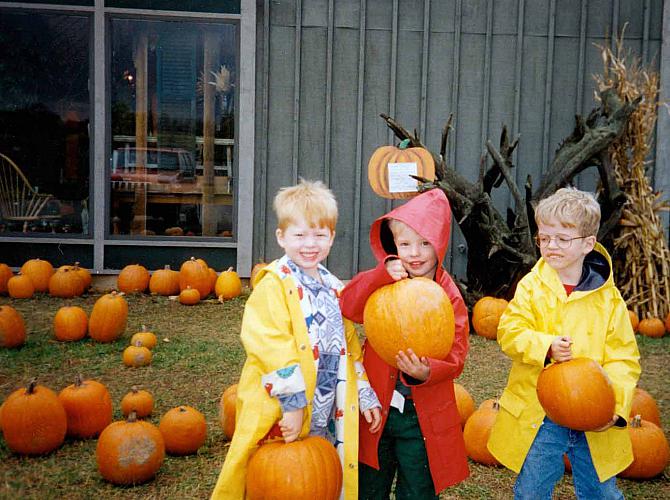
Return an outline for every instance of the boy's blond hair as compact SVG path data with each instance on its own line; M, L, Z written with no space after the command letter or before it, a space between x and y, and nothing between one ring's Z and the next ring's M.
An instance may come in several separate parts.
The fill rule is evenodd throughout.
M334 232L337 223L338 215L337 203L331 190L327 188L322 181L310 181L302 179L297 185L281 188L275 196L273 206L278 220L277 224L279 229L284 230L291 224L297 222L297 218L301 216L312 227L326 227Z
M577 228L582 236L596 236L599 228L601 215L600 207L595 197L592 193L579 190L573 187L566 187L558 190L547 198L540 200L535 210L535 219L537 224L543 223L547 224L557 221L564 227Z

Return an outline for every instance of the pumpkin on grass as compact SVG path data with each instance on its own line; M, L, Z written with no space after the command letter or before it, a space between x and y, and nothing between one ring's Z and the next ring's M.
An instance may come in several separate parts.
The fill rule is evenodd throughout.
M659 338L664 336L666 330L665 325L659 318L645 318L640 321L638 325L638 333L648 337L655 338Z
M461 422L461 427L463 427L468 419L475 410L475 404L473 399L464 386L458 383L453 383L457 407Z
M188 287L181 291L178 298L179 302L184 305L195 305L200 301L201 295L197 289Z
M125 348L122 354L122 359L124 364L129 367L140 367L150 365L152 358L152 354L151 350L144 346L138 341L135 345L131 345Z
M2 430L6 444L15 453L27 455L39 455L48 453L60 447L64 441L67 429L67 417L64 407L55 392L44 386L37 384L36 379L32 379L26 388L20 388L9 395L4 404L2 414Z
M364 327L367 338L374 349L387 364L396 366L396 355L400 350L405 351L410 347L419 358L424 356L437 359L445 359L450 351L454 338L455 328L453 307L447 295L440 285L426 278L419 277L412 279L404 279L377 289L367 300L364 310Z
M35 290L32 280L28 277L19 273L8 280L7 284L9 296L16 299L28 299L33 297Z
M200 259L196 259L192 257L181 265L179 273L179 285L181 292L189 287L198 290L201 299L205 297L211 292L211 279L208 266Z
M661 427L660 412L655 399L646 391L638 387L636 387L634 392L630 415L631 418L637 415L640 415L642 419L650 422L660 427Z
M168 264L162 269L155 271L152 275L149 282L149 292L164 296L178 295L179 291L179 272L172 270Z
M234 433L236 420L236 412L237 390L238 386L237 384L233 384L224 391L220 400L219 407L219 414L220 422L224 435L228 440L232 439Z
M537 394L539 401L549 418L556 423L574 430L589 431L602 427L610 421L614 415L615 399L613 388L607 375L599 364L588 358L575 358L569 361L553 363L543 369L537 380Z
M148 422L137 419L135 413L131 412L127 420L114 422L105 428L99 437L96 449L96 459L99 471L103 478L114 484L123 485L139 484L147 481L154 477L162 464L165 456L165 446L162 434L156 426Z
M630 435L633 452L633 462L623 471L619 475L620 477L638 479L647 479L652 478L662 473L668 464L670 457L670 449L663 430L654 424L640 418L640 415L636 415L630 422L628 427Z
M63 306L57 312L54 318L53 325L55 338L60 341L75 341L83 339L86 335L88 328L88 318L84 310L77 306Z
M486 338L494 340L497 338L497 330L500 319L509 302L504 299L489 296L485 296L476 302L472 311L472 322L473 328L477 334Z
M465 424L463 432L463 436L467 453L470 458L475 461L487 465L498 465L500 464L487 448L487 444L491 430L495 422L499 408L498 404L494 403L491 407L486 407L475 410Z
M84 280L76 270L70 266L67 267L59 268L51 277L49 281L49 294L54 297L65 298L70 298L82 295L85 290L85 284Z
M234 271L232 267L230 267L225 271L221 272L216 281L215 286L215 291L216 295L219 300L228 300L237 297L241 294L242 284L238 274Z
M23 264L20 270L20 273L30 278L34 286L35 292L47 292L50 278L55 272L51 262L37 258L35 259L30 259Z
M130 391L121 399L121 410L124 417L128 417L131 412L135 412L138 418L143 418L148 416L153 412L154 400L152 394L148 391L139 389L137 386L133 386Z
M104 384L94 380L83 380L82 376L78 375L73 384L63 389L58 396L66 412L67 418L67 435L71 437L85 439L97 436L112 422L112 402L109 392Z
M259 447L249 460L246 479L246 495L249 500L266 499L271 492L272 498L299 500L334 500L339 498L342 486L342 469L337 452L332 444L321 437L311 436L303 439L287 443L280 441L265 444Z
M8 292L7 283L10 278L13 277L13 273L10 267L6 264L0 262L0 294L7 294Z
M128 312L128 304L123 295L116 292L111 292L100 297L95 303L89 319L89 336L93 339L100 342L111 342L115 340L125 331L127 322Z
M128 294L135 293L143 293L148 288L150 280L150 275L148 271L144 266L137 264L132 264L124 267L118 276L117 281L117 287L120 291Z
M146 325L142 325L142 330L136 333L131 337L130 344L133 345L139 345L145 347L149 349L153 349L157 344L157 339L154 333L148 331Z
M26 332L25 323L21 314L11 306L7 305L0 305L0 347L11 348L23 345L26 339Z
M161 419L159 425L159 429L163 435L165 442L166 452L172 455L186 455L195 453L204 444L207 433L207 429L205 417L201 412L194 408L189 406L184 405L172 409L165 413Z

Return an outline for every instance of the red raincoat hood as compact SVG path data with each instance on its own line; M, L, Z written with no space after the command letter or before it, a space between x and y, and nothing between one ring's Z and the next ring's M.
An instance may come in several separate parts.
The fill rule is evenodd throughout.
M451 210L447 197L441 189L436 188L419 195L374 221L370 231L370 243L373 254L379 262L384 261L387 256L398 254L386 219L395 219L403 222L432 244L438 257L438 262L443 262L448 246L451 222Z

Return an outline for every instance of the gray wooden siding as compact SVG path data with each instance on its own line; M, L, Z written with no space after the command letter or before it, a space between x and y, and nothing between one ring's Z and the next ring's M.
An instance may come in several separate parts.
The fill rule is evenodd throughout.
M416 129L431 150L438 150L441 131L450 113L455 114L455 129L451 134L448 155L449 163L469 179L475 179L486 139L498 140L502 123L521 138L516 158L519 184L530 174L538 184L541 173L552 159L559 142L572 131L575 113L587 114L594 106L592 74L601 72L600 46L610 42L605 36L619 31L626 22L626 45L659 70L664 31L667 57L669 7L660 0L281 0L257 0L257 99L254 258L273 259L281 254L274 237L275 223L271 200L280 187L292 184L300 177L323 180L336 192L341 212L336 241L327 265L333 272L344 279L375 264L367 242L372 221L397 204L376 197L367 184L367 162L374 149L393 140L379 113L394 115L407 129ZM458 278L465 276L464 240L455 226L447 264ZM656 183L668 188L670 173L669 155L653 152L651 174ZM502 211L512 199L506 189L500 189L493 196ZM658 136L670 136L667 119L659 120ZM579 181L583 188L594 187L593 175L584 175ZM663 71L665 87L670 86L666 61ZM668 151L667 141L660 141L659 152Z

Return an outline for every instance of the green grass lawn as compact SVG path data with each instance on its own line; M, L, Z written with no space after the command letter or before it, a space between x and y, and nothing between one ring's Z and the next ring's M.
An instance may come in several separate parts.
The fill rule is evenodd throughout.
M124 335L112 344L100 344L87 339L72 343L60 343L53 339L51 324L56 311L65 301L48 297L25 300L0 299L0 304L10 304L20 311L27 323L28 337L26 344L18 349L0 349L0 400L33 377L57 392L74 381L77 373L108 385L114 405L114 420L121 419L120 399L135 384L153 393L156 403L150 421L156 424L167 410L182 404L193 406L206 415L208 426L208 440L196 455L185 457L167 457L155 479L145 484L132 487L118 487L105 482L98 473L95 458L96 440L80 441L67 440L62 447L48 455L39 457L21 457L11 453L0 438L0 498L180 498L207 498L214 486L227 449L218 420L218 403L224 388L236 381L244 360L244 353L238 338L245 296L221 304L209 300L191 308L165 298L144 295L128 297L129 307L128 327ZM459 380L471 393L477 404L485 399L498 396L504 386L510 364L495 342L472 335L470 352L464 373ZM660 408L664 429L670 429L670 388L667 382L670 363L670 336L659 340L639 338L643 370L640 385L656 398ZM444 492L440 498L510 498L514 475L505 469L471 464L471 478ZM152 364L143 368L127 368L122 364L121 355L133 333L140 331L143 323L159 337ZM661 477L643 482L620 480L619 484L627 498L670 498L669 473L667 469ZM575 498L569 475L557 487L556 498ZM66 301L72 305L82 306L89 314L98 295Z

